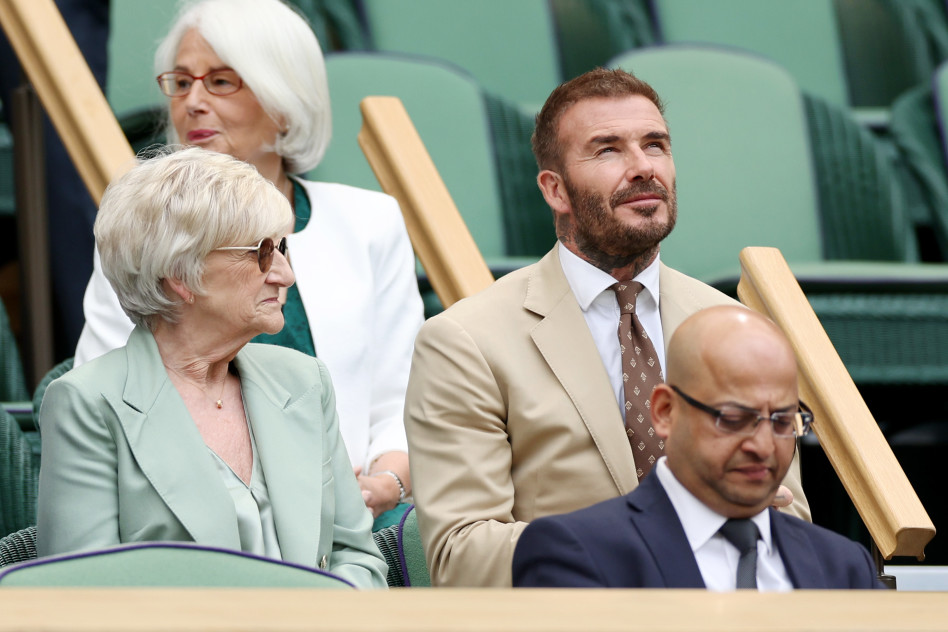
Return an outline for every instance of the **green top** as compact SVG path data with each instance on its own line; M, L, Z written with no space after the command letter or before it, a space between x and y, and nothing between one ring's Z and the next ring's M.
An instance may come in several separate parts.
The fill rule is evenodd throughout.
M298 288L298 284L288 287L286 303L283 308L285 323L284 328L276 334L261 334L253 338L251 342L277 345L297 350L316 358L316 351L311 331ZM303 230L310 220L312 213L310 202L303 187L298 181L294 180L294 205L296 216L296 220L293 233L297 233ZM288 256L293 256L288 250Z

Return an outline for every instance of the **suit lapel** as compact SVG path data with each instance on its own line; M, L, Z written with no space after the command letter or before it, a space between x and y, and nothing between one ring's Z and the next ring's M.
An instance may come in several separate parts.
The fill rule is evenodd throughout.
M666 265L660 264L659 276L660 312L665 349L667 350L671 336L678 327L687 317L695 312L695 300L689 293L687 288L682 285Z
M209 544L239 549L240 543L234 506L200 434L178 393L168 378L153 337L146 329L135 328L126 346L129 370L122 401L109 400L121 424L130 448L141 471L194 541Z
M240 375L242 391L259 456L259 462L263 468L283 560L311 566L315 564L319 539L322 485L321 466L326 457L323 453L321 409L318 401L294 407L299 395L288 392L285 387L272 379L266 369L254 357L254 344L241 350L234 362Z
M630 447L608 377L581 310L563 273L556 246L537 265L528 282L524 307L542 318L533 329L531 335L539 351L572 401L611 473L619 494L625 494L635 488L637 481Z
M819 558L804 530L803 523L770 509L771 532L774 544L778 551L793 585L797 589L814 589L831 588L818 561Z
M649 550L663 578L665 588L705 588L705 584L688 540L677 514L658 478L654 472L644 478L635 491L627 497L630 513L630 520L639 532L643 543Z

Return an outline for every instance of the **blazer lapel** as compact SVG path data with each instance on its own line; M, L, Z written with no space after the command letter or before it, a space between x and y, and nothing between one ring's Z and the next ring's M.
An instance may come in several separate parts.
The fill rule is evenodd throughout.
M132 332L126 347L129 371L121 402L110 400L138 466L149 482L162 497L170 510L196 542L239 549L240 543L234 506L199 432L177 391L167 377L153 336L145 329L137 328Z
M625 494L635 488L637 481L630 447L607 374L579 306L563 273L556 246L537 265L528 282L524 307L542 317L531 333L532 337L540 352L572 401L613 476L619 494Z
M630 520L639 532L643 543L649 550L664 580L664 588L705 588L705 584L688 540L677 514L657 476L653 473L644 478L635 491L627 497L630 513ZM658 543L664 543L659 548Z
M690 295L686 288L679 283L666 265L660 264L659 276L660 310L660 317L662 325L664 344L667 351L669 341L673 333L686 318L695 312L695 300Z
M319 539L322 496L321 466L327 457L323 453L322 433L324 426L318 400L305 405L294 406L299 397L271 378L263 365L255 360L252 344L238 354L235 364L240 375L243 394L266 482L283 559L308 566L315 565Z
M780 555L794 588L799 589L814 589L831 588L818 561L819 557L810 540L806 535L802 523L781 514L773 509L769 509L773 542Z

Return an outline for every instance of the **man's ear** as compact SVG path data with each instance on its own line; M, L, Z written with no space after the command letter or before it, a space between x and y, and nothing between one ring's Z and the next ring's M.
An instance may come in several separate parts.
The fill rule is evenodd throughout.
M661 383L655 387L650 397L652 425L657 435L664 439L668 439L673 421L673 416L675 405L674 392L666 383Z
M547 203L554 212L559 214L568 213L572 210L568 195L565 188L562 176L554 171L548 170L542 170L537 177L537 183Z

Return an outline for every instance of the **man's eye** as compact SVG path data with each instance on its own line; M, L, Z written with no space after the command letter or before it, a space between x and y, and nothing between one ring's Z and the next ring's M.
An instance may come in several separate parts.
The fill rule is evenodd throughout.
M754 415L738 413L722 413L719 419L720 425L728 429L739 430L756 420L756 416Z

